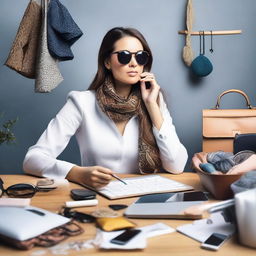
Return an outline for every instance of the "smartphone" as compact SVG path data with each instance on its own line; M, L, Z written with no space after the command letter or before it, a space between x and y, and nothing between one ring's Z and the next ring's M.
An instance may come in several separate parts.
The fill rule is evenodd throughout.
M126 244L128 242L139 233L142 231L138 229L130 229L128 230L127 230L122 233L114 238L110 240L110 242L115 244L122 245Z
M146 89L150 89L151 87L151 83L147 81L146 83L145 81Z
M224 234L217 233L213 233L210 237L205 240L201 245L201 248L217 251L220 247L220 246L230 237Z
M204 192L200 191L193 191L191 192L184 192L183 197L183 201L206 201L208 200L208 196Z
M72 189L70 193L71 194L71 198L74 200L88 200L95 199L96 197L96 192L90 190L82 189Z

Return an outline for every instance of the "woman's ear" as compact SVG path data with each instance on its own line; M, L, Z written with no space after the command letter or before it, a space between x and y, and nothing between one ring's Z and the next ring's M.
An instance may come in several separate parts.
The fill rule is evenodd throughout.
M104 62L105 67L109 70L111 70L111 66L109 62L109 59L106 59Z

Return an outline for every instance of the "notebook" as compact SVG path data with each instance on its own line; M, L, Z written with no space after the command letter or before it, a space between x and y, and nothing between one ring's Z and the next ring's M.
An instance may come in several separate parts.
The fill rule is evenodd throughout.
M124 178L122 179L128 184L126 185L121 182L117 180L112 181L106 186L96 191L106 197L110 199L115 199L124 198L143 195L150 194L158 193L175 192L180 191L193 190L192 186L184 184L168 178L163 177L159 175L144 175L144 176Z
M193 205L197 205L204 202L209 199L204 193L200 191L194 191L190 192L168 193L159 194L147 195L141 197L135 202L128 207L124 214L130 218L159 218L157 219L164 218L187 219L195 219L202 218L202 215L185 215L184 210Z

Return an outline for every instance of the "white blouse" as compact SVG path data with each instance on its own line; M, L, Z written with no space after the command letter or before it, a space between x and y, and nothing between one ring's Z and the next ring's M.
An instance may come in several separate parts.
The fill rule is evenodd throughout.
M25 157L23 164L24 171L29 174L40 176L56 178L65 178L68 173L75 164L65 161L56 159L68 144L71 137L75 135L79 146L82 166L102 166L110 169L118 173L139 173L138 168L138 138L139 134L138 127L138 117L136 116L130 119L125 128L122 136L115 124L100 108L96 100L95 91L86 90L81 92L75 91L70 92L66 103L54 119L52 119L47 128L34 146L30 147ZM187 160L187 152L184 146L180 142L175 130L171 117L161 94L160 95L160 108L164 120L160 130L153 127L153 133L160 151L160 155L164 169L172 173L177 173L182 172Z

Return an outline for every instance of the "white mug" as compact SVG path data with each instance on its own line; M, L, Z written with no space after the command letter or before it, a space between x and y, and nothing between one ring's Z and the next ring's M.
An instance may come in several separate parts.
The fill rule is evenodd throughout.
M256 223L255 219L256 207L256 188L242 192L238 193L235 196L235 201L236 215L238 227L239 237L240 242L245 245L248 246L256 248Z

